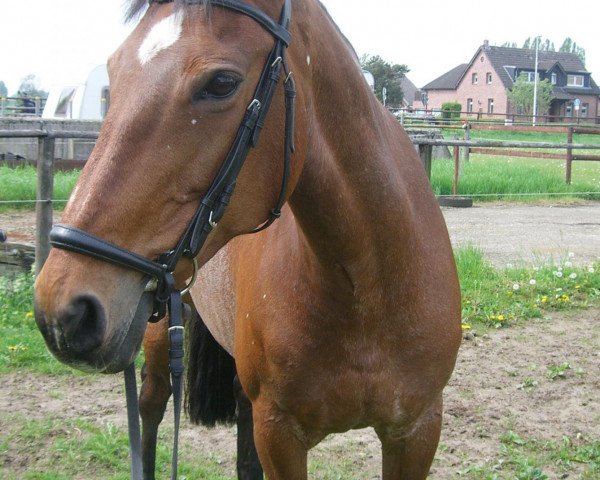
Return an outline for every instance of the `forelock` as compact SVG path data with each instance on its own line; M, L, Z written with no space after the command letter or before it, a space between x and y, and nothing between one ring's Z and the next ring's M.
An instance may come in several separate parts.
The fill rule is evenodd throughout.
M131 21L140 17L140 16L146 9L150 3L175 3L177 9L186 5L195 4L193 5L207 6L211 4L211 0L127 0L126 5L126 16L125 18L127 22Z

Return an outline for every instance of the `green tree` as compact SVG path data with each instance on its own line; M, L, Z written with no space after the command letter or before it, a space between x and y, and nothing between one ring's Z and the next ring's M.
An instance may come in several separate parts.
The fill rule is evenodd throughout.
M529 37L524 41L522 49L532 49L532 50L536 48L536 42L539 42L539 51L549 51L553 52L556 51L554 43L549 39L545 39L540 36L533 38Z
M585 65L586 58L586 54L585 49L577 45L577 43L573 41L569 36L564 41L562 45L559 50L561 52L573 53L577 55L582 61Z
M47 98L48 94L49 93L39 87L39 82L37 78L34 74L29 74L22 79L20 84L19 91L22 95L29 97L34 97Z
M555 44L549 39L545 39L540 36L534 38L528 37L524 42L522 48L525 49L535 49L536 45L536 41L539 41L539 49L542 51L549 51L553 52L556 51ZM581 47L568 36L558 50L560 52L572 53L578 55L585 65L586 55L585 49ZM516 48L516 42L505 42L501 47L507 47Z
M409 71L408 67L403 64L392 64L384 60L379 56L364 55L361 59L361 64L362 68L369 71L373 76L375 80L375 93L378 99L383 102L383 95L382 97L383 88L386 88L386 105L396 107L401 107L404 96L401 84L402 79Z
M8 92L7 88L4 82L5 81L0 81L0 96L5 97L7 96Z
M522 74L518 77L513 86L512 90L508 92L508 98L513 105L522 113L529 116L533 113L534 93L534 83L528 81L527 75ZM538 82L537 105L537 114L546 114L553 98L551 81L547 80Z

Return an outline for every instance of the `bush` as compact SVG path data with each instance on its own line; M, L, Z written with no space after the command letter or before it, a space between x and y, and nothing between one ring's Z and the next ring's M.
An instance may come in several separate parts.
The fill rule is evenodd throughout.
M441 107L442 115L442 119L456 119L460 118L460 114L462 110L462 105L457 102L444 102Z

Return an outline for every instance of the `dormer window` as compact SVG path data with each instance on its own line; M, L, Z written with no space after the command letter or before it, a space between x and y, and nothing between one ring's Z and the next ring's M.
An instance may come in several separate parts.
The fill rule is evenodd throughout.
M527 81L531 83L535 82L536 76L535 72L526 72L525 74L527 77ZM539 77L539 74L538 75Z
M567 78L567 86L578 87L583 87L584 85L584 79L583 75L568 75Z
M556 73L552 73L551 76L551 83L552 85L556 85L557 83L557 75Z

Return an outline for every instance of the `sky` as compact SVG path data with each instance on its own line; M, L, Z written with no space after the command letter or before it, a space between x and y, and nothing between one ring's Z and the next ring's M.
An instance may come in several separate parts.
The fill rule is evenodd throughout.
M570 13L564 1L548 0L541 2L518 0L506 0L502 2L431 0L426 2L398 0L322 0L325 6L359 54L377 54L392 63L406 64L410 70L408 76L419 88L460 64L469 62L479 46L487 39L491 45L500 45L506 41L515 42L520 46L526 38L540 35L553 41L557 49L568 35L587 51L586 67L600 84L600 44L598 40L597 0L579 0ZM3 39L0 60L0 78L7 86L10 94L15 93L25 75L35 74L42 88L46 90L62 85L82 82L94 67L103 63L126 37L134 26L123 24L123 0L0 0L3 17Z

